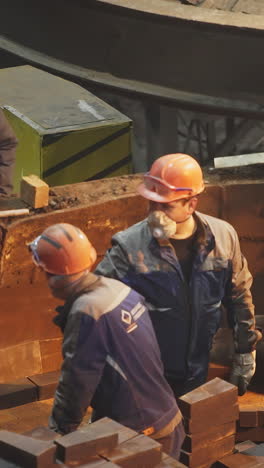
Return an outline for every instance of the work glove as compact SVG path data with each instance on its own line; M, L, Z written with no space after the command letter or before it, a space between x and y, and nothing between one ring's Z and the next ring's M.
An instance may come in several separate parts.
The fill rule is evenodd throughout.
M229 382L238 387L238 395L241 396L247 391L247 388L255 372L256 366L256 351L252 351L254 352L241 354L236 353L233 360L230 377Z

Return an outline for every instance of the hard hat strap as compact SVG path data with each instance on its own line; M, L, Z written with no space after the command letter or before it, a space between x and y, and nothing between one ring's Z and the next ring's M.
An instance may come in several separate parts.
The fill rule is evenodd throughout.
M37 237L28 245L29 250L32 254L32 258L35 265L39 267L41 267L42 266L41 261L38 255L37 249L40 238L41 240L41 235Z

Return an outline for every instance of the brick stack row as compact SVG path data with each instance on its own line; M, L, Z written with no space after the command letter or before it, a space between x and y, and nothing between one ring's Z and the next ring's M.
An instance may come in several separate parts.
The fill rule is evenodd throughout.
M236 424L239 414L237 388L231 384L219 378L215 378L194 390L182 396L179 400L179 406L183 415L186 432L187 434L181 452L181 462L191 468L209 468L218 460L222 457L233 452L235 443Z
M0 390L0 410L22 405L36 401L51 398L53 397L57 386L60 373L60 370L46 373L34 375L16 380L11 382L1 383Z
M162 453L162 447L159 443L144 435L136 432L108 418L104 418L94 423L89 424L76 431L64 436L60 436L47 428L42 427L36 428L26 434L18 434L4 430L0 431L0 468L65 468L69 467L96 468L112 468L116 467L131 468L184 468L183 464Z

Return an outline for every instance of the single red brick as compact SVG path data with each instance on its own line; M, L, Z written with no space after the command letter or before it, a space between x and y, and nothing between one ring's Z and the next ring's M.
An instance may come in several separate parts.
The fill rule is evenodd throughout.
M153 467L160 463L162 454L161 445L156 441L144 435L141 434L119 445L113 450L109 452L107 451L100 451L100 455L104 456L104 457L120 466L125 468L146 467Z
M37 400L37 391L35 385L29 381L25 378L21 378L23 379L16 380L12 382L0 383L0 410L5 409L26 404Z
M237 401L237 387L217 377L216 378L204 384L179 398L178 403L184 418L189 418L193 420L207 420L208 416L215 418L218 418L219 412L219 407L224 408L233 406Z
M54 397L54 394L57 387L60 374L60 371L53 371L46 373L42 374L38 374L30 376L27 378L36 386L37 390L38 400L42 400L47 399Z
M235 440L235 436L234 435L227 437L200 449L198 449L193 452L188 452L181 450L180 461L186 465L191 468L195 468L203 464L216 462L217 460L226 455L232 453L234 448Z
M66 463L73 462L87 462L92 457L96 455L103 450L112 450L118 444L118 435L116 431L108 427L100 426L98 427L97 422L89 425L85 431L78 430L64 436L56 440L57 448L56 457L61 461Z
M30 468L47 468L54 467L55 451L56 448L53 442L33 439L33 438L23 435L3 430L0 433L0 451L1 457L8 461L19 465L19 467Z

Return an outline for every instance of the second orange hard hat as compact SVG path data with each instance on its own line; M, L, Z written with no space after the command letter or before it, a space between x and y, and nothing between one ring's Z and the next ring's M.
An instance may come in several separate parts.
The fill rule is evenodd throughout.
M32 253L34 262L48 273L56 275L69 275L79 273L92 267L96 260L97 255L95 250L85 234L79 228L67 223L58 223L51 226L44 230L42 234L29 244L29 249Z
M180 153L176 153L163 156L157 159L153 164L149 172L144 175L144 182L138 186L138 191L144 198L161 203L166 203L178 200L183 198L187 198L200 194L204 189L204 184L202 171L200 166L194 158L188 155Z

